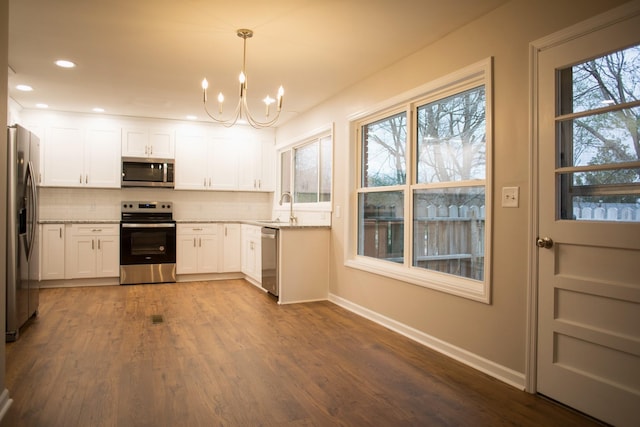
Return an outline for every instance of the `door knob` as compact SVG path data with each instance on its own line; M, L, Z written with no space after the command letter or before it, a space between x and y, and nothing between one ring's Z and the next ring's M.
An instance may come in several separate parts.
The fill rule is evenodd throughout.
M545 237L543 238L537 238L536 243L537 247L549 249L553 246L553 241L551 238Z

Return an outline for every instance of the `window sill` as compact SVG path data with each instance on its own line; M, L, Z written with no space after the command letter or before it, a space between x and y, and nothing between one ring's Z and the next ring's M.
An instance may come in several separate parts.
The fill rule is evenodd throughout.
M436 290L487 304L490 304L489 286L486 281L481 282L450 275L413 267L407 267L402 264L396 264L392 262L370 258L357 256L357 257L345 260L345 266L375 274L430 289Z

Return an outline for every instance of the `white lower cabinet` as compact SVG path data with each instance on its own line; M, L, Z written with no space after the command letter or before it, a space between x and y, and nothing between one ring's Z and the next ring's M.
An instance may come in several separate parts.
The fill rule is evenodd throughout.
M176 274L182 274L209 273L214 273L218 272L218 224L185 223L177 225L176 236L177 242L176 265Z
M119 249L120 245L119 236L119 226L115 224L67 224L65 232L65 279L90 278L119 277Z
M222 237L221 242L221 272L241 272L241 225L236 223L234 224L222 224L220 225Z
M40 236L41 236L40 257L41 262L40 269L40 280L59 280L65 278L65 225L61 223L58 224L42 224Z
M242 224L241 229L242 261L241 271L247 276L257 283L261 283L261 268L262 263L261 258L261 227L246 224Z

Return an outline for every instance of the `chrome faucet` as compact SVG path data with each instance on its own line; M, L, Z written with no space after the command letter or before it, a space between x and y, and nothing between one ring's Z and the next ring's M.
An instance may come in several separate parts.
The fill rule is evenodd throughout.
M293 214L293 200L292 195L288 192L283 192L279 201L279 205L282 206L284 198L288 197L290 205L290 209L289 220L290 224L292 224L297 223L297 219Z

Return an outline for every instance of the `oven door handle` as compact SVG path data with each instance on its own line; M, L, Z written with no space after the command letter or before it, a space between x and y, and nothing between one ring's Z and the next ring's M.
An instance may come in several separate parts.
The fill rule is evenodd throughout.
M174 228L176 227L175 223L123 223L121 224L122 228Z

